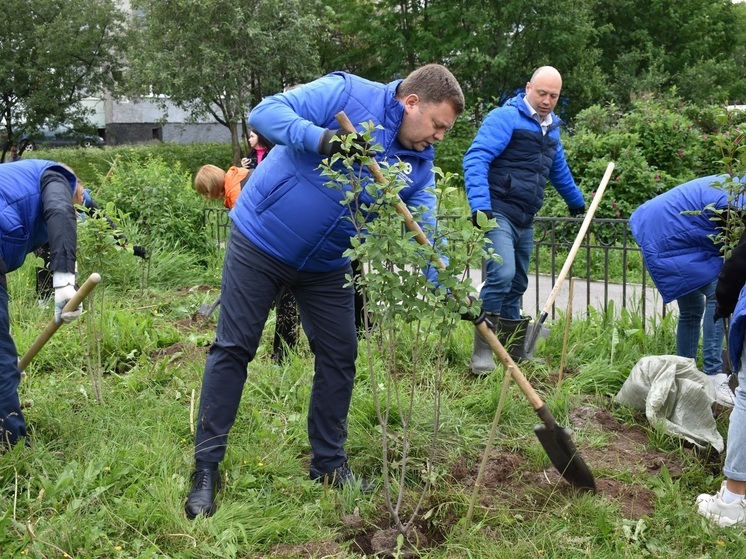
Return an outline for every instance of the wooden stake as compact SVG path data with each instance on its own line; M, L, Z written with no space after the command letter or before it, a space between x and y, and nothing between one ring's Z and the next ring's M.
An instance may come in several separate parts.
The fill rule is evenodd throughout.
M190 404L190 431L191 435L195 435L194 424L194 409L195 393L195 389L192 389L191 393Z
M572 312L574 278L571 278L569 283L568 306L567 304L566 318L563 342L557 388L560 388L563 378L564 368L566 356Z

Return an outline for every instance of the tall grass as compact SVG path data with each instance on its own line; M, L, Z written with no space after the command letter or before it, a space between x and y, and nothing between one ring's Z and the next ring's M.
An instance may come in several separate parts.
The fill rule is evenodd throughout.
M106 322L104 340L109 358L126 366L109 368L103 378L101 404L93 398L82 355L84 331L73 325L62 328L30 365L19 389L31 435L30 447L18 446L0 456L0 557L282 557L278 551L316 541L336 542L343 557L363 557L342 517L358 511L368 534L389 522L379 495L329 491L308 479L309 450L305 422L313 368L312 355L304 341L282 368L269 360L271 327L267 329L258 357L249 366L248 379L222 471L224 485L215 517L189 522L182 511L192 466L193 440L190 417L200 385L205 352L216 322L193 319L202 295L188 290L189 280L174 290L169 282L151 284L151 291L142 295L136 283L115 278L127 269L125 254L122 269L102 274L118 294ZM475 468L483 449L502 383L502 369L485 378L472 378L467 369L472 332L468 323L458 323L452 333L441 385L440 434L434 456L431 484L420 523L436 544L419 549L417 556L430 558L599 557L737 557L746 549L743 531L713 528L693 511L694 497L719 485L717 465L690 456L689 450L669 439L651 438L651 443L688 460L687 472L678 479L648 477L632 467L619 478L654 491L658 498L653 514L639 519L625 519L617 502L605 495L586 496L527 485L522 495L510 493L512 485L486 492L467 531L453 529L466 512L470 488L453 477L456 462ZM567 378L559 390L554 379L561 351L563 317L550 325L550 336L538 349L544 361L525 365L524 372L563 425L577 405L606 407L630 425L641 419L615 406L610 399L640 356L674 352L674 319L661 319L655 333L646 333L637 313L595 313L571 323ZM348 450L354 470L375 479L380 473L380 438L367 368L362 354L350 416ZM537 417L519 391L511 387L496 440L499 451L523 455L526 469L537 473L551 466L532 432ZM14 337L22 351L51 316L51 309L37 307L33 284L33 261L10 277ZM430 456L429 418L436 389L426 364L415 376L401 375L399 390L406 391L415 383L410 458L421 467ZM581 427L574 435L580 451L605 444L603 439L588 438ZM404 328L396 349L406 363L409 330ZM395 416L388 427L392 449L400 443ZM419 487L424 481L414 474L403 481L402 489ZM165 252L152 258L164 261L176 256ZM720 426L724 433L727 417L720 417Z

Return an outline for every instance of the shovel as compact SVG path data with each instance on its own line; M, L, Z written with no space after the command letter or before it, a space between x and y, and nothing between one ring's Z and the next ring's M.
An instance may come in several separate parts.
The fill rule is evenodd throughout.
M725 348L722 353L724 368L727 368L728 372L728 384L729 388L734 395L739 383L737 372L734 372L733 365L730 357L729 348L730 317L723 317L724 334L725 342Z
M533 430L554 466L569 483L578 488L595 492L596 488L592 473L579 455L571 439L571 431L559 426L549 410L533 389L485 321L475 327L488 343L492 350L503 363L544 424L538 425ZM396 211L403 216L408 229L415 234L415 239L421 244L430 243L403 201L396 204ZM337 121L345 132L352 133L356 131L351 122L343 111L336 115ZM374 161L367 166L379 185L386 183L378 165ZM440 269L445 269L442 259L436 263ZM610 175L614 165L610 163L606 175Z
M201 305L198 312L202 315L208 318L212 315L220 303L221 299L220 294L213 303L209 304L205 304Z
M514 381L520 388L543 423L534 427L535 434L555 467L566 480L577 488L594 492L596 488L592 473L579 455L571 439L571 432L567 429L559 426L546 405L537 394L508 353L488 326L486 322L482 322L476 327L496 355L510 373Z
M537 322L533 324L525 343L525 352L529 355L533 353L542 325L546 320L553 304L559 292L560 287L569 271L582 242L589 227L614 168L614 163L610 162L598 188L566 260L560 272L550 295L542 310Z
M53 318L18 362L19 371L23 371L31 361L38 353L47 342L61 326L64 322L57 323ZM92 273L82 286L78 289L73 297L68 302L63 309L63 312L73 311L77 308L96 286L101 280L101 276L97 273Z

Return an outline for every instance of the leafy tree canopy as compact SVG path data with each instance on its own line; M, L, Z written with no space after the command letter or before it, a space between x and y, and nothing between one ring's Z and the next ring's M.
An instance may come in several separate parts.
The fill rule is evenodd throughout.
M210 116L231 130L234 147L234 161L238 161L240 154L237 126L245 117L248 109L266 94L276 93L284 87L318 76L318 57L315 44L319 21L309 6L314 3L297 0L251 0L239 2L231 0L174 0L159 2L148 0L132 0L131 5L137 15L133 23L127 80L129 91L134 94L154 93L163 95L175 105L190 111L194 118Z
M78 123L84 120L85 112L80 103L81 99L113 87L113 77L118 70L122 28L122 16L113 0L0 0L0 13L5 14L6 22L0 35L0 114L4 136L11 141L3 142L4 153L21 132L21 128L33 129L43 124Z
M674 87L684 99L707 102L743 99L746 88L744 61L746 57L746 4L734 4L729 0L549 0L506 0L498 3L491 0L351 0L342 4L328 1L325 16L330 31L320 39L321 64L326 70L345 69L382 82L402 76L423 63L444 62L458 78L470 104L485 101L487 105L500 104L524 86L533 70L542 65L556 66L564 77L563 97L557 113L566 118L597 102L613 101L625 108L640 93L667 92Z

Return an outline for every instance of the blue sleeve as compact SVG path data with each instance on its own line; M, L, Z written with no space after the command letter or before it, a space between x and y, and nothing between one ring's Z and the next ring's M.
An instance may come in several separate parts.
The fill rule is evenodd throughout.
M492 161L504 151L511 139L514 127L511 115L512 108L502 107L488 113L471 145L465 154L463 164L465 185L468 201L472 212L490 210L492 209L490 197L488 177L489 168Z
M561 141L559 141L550 173L549 178L552 184L565 201L569 209L577 209L585 206L585 201L581 191L577 186L565 158L564 150Z
M331 74L294 89L265 98L250 113L249 124L275 144L283 145L296 150L318 153L321 136L325 132L327 123L332 120L346 86L344 76Z
M73 194L68 178L59 172L52 169L48 169L43 172L41 179L41 191L43 214L43 218L47 226L48 238L50 249L50 259L49 270L70 273L75 273L77 235L76 214L73 203Z

